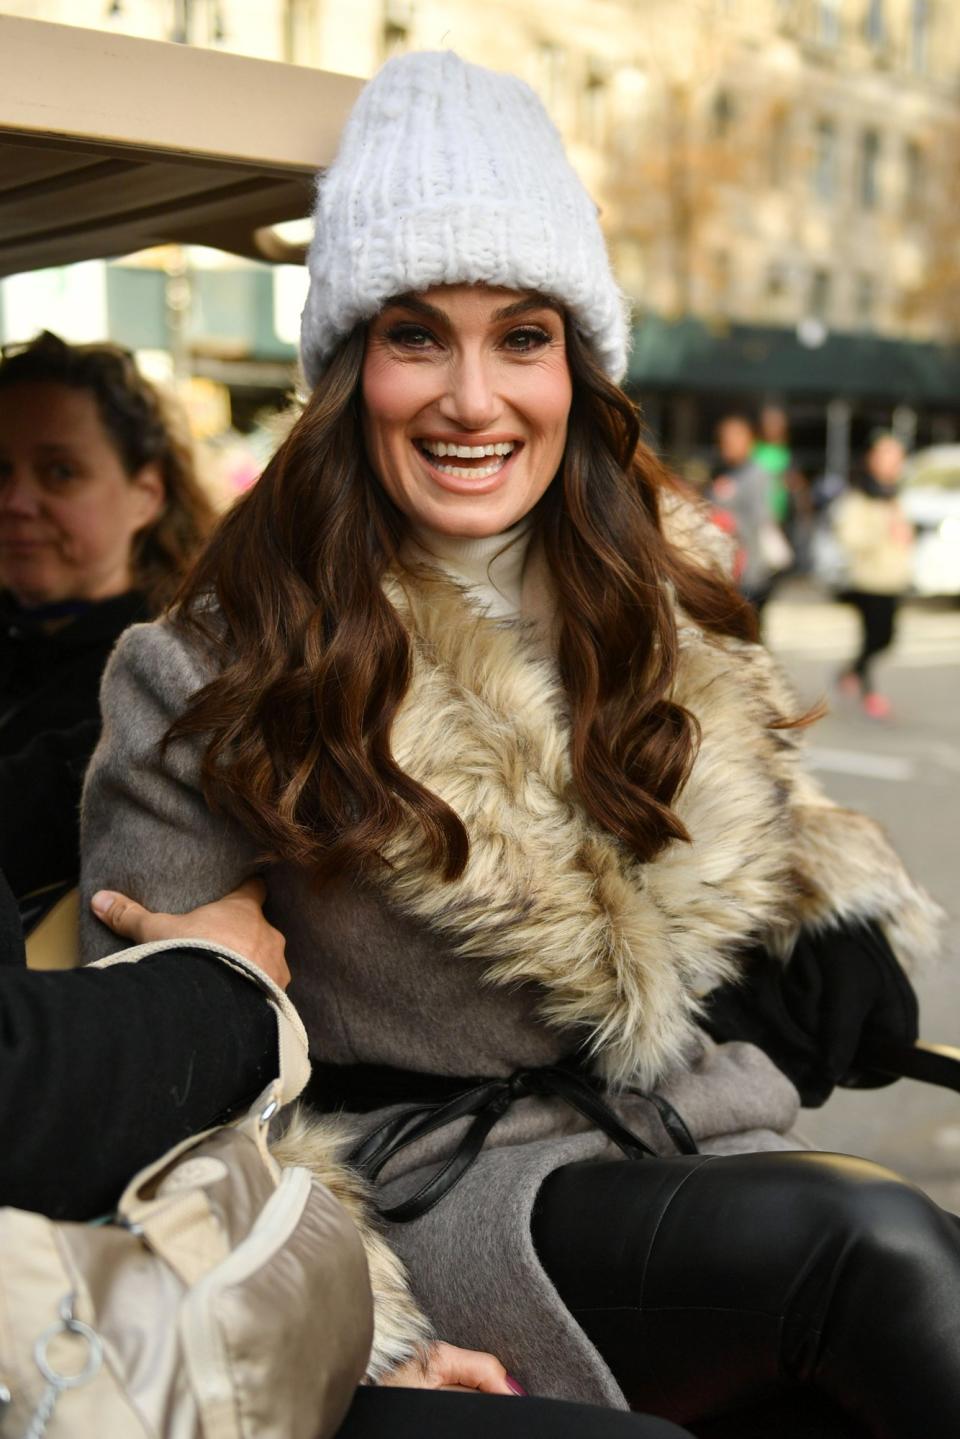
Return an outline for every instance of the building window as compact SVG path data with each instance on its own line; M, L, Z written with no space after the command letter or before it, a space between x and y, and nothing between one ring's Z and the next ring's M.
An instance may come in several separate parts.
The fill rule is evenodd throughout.
M391 20L386 20L383 27L383 52L386 59L402 53L406 50L409 40L409 33L406 27Z
M809 315L825 323L829 321L832 296L832 277L829 271L825 269L817 269L812 273L809 298Z
M409 0L386 0L383 12L382 37L383 56L388 59L395 55L404 53L409 46L412 8Z
M193 17L189 0L174 0L172 11L172 21L169 39L175 43L188 44L193 41Z
M734 123L736 110L734 101L728 90L719 90L714 97L711 112L711 126L714 139L723 140L729 137Z
M868 211L878 208L880 195L879 188L879 168L881 144L880 137L876 131L869 130L863 133L861 141L860 166L860 198L861 208Z
M790 131L790 116L782 111L774 115L771 124L768 157L770 185L774 188L781 188L785 185L789 169Z
M566 54L560 46L552 42L544 41L537 47L540 92L549 111L554 114L560 107L566 81Z
M840 4L842 0L817 0L817 36L821 43L831 46L835 46L839 43L841 36Z
M864 26L865 35L868 43L877 48L882 47L886 40L886 27L883 0L869 0L866 12Z
M876 300L876 285L873 275L861 273L856 276L855 301L855 317L857 328L863 330L870 330L873 326Z
M768 265L765 282L765 296L767 301L775 305L784 298L787 290L787 278L785 265L779 261L774 261Z
M924 203L924 194L926 186L926 164L923 149L916 140L908 140L904 147L903 202L904 213L913 218L919 218L918 212L922 210Z
M588 143L598 147L603 146L606 136L607 104L608 88L605 76L600 73L598 69L591 67L587 75L582 97L582 124L583 134Z
M283 35L284 59L289 62L309 63L313 59L315 33L317 20L315 0L286 0L283 13Z
M630 296L639 297L643 294L647 284L647 250L643 240L633 236L622 236L614 244L613 248L617 278L624 289Z
M814 148L812 177L814 194L821 202L828 203L834 198L836 179L837 140L835 124L830 120L821 118L816 124L814 136Z
M929 60L929 46L931 23L931 0L913 0L910 19L910 47L912 68L916 74L922 74L927 71Z
M713 253L711 263L711 300L714 307L718 312L725 313L729 307L732 278L731 257L726 249L718 249Z

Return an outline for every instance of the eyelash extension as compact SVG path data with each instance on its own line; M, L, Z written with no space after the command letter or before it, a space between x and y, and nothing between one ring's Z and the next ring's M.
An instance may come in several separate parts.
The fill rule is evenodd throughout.
M412 322L398 322L385 332L385 337L389 342L398 344L409 343L412 337L422 337L431 341L436 339L427 328ZM521 326L509 332L504 338L505 344L520 337L533 342L530 348L545 346L551 342L552 337L549 332L537 325ZM424 348L420 344L413 348ZM516 353L523 353L519 349Z
M412 335L422 336L432 339L430 332L424 327L411 322L399 322L386 330L386 337L389 341L401 343Z
M535 325L525 326L510 332L506 339L510 340L520 336L531 339L542 345L548 344L551 340L551 336L547 331L540 327Z

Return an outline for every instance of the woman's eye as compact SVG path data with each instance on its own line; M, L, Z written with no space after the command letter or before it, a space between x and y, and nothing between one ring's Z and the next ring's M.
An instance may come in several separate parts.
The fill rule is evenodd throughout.
M69 483L75 478L77 473L76 469L70 462L58 461L47 465L42 474L43 482L50 487L61 487Z
M546 330L535 326L526 326L509 332L505 341L507 348L519 353L528 353L541 348L550 343L552 337Z
M426 349L434 342L434 338L430 332L422 326L411 323L404 323L393 326L387 333L387 338L393 343L412 349Z

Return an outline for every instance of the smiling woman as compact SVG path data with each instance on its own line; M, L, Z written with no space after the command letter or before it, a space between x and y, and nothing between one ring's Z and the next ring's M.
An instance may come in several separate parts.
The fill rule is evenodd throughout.
M754 972L812 976L802 1009L814 1034L799 1083L860 1082L860 1039L910 1036L912 995L898 965L936 947L938 912L869 821L831 805L802 770L795 702L725 574L725 543L641 441L638 411L618 383L626 369L626 317L592 205L539 102L525 84L438 53L397 58L364 90L319 190L301 354L311 392L302 415L256 486L222 522L171 618L125 637L104 683L109 735L95 758L86 795L85 887L119 889L164 910L202 903L265 864L271 921L286 934L292 986L315 1056L313 1103L351 1119L354 1164L377 1186L377 1207L437 1333L498 1356L529 1391L654 1411L692 1426L741 1411L779 1395L776 1434L800 1384L813 1394L818 1439L849 1432L843 1413L871 1436L908 1435L919 1411L930 1439L952 1439L960 1403L960 1238L949 1217L875 1165L791 1151L800 1095L788 1074L751 1043L714 1043L704 1031L705 994ZM835 972L847 977L842 1043L830 1014ZM111 947L89 924L89 955Z
M364 435L368 456L392 502L415 527L448 535L471 537L503 533L532 510L561 466L572 394L561 308L538 294L516 298L515 292L462 285L434 289L390 302L370 324L362 375Z

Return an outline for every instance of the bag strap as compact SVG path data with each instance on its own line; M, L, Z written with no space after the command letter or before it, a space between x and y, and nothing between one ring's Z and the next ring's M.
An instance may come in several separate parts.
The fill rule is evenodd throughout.
M135 1234L142 1235L152 1249L190 1286L215 1264L226 1258L229 1246L202 1188L187 1189L159 1199L142 1197L142 1191L154 1180L226 1126L218 1125L181 1141L135 1175L127 1185L118 1203L116 1211L118 1222ZM280 1106L280 1080L274 1080L265 1088L243 1116L226 1127L244 1134L253 1144L263 1164L276 1184L281 1170L270 1153L268 1143L270 1121Z
M127 1219L127 1227L134 1233L142 1236L151 1250L171 1268L188 1288L192 1287L211 1269L225 1260L230 1251L226 1235L213 1214L204 1191L198 1188L172 1195L166 1204L153 1202L143 1207L145 1211L140 1219Z
M242 974L257 985L265 995L276 1015L279 1065L280 1105L284 1106L298 1097L307 1084L311 1073L306 1031L297 1011L284 992L257 966L233 949L200 939L157 940L131 947L116 954L94 962L88 968L106 969L118 964L135 963L152 955L180 949L204 952Z

